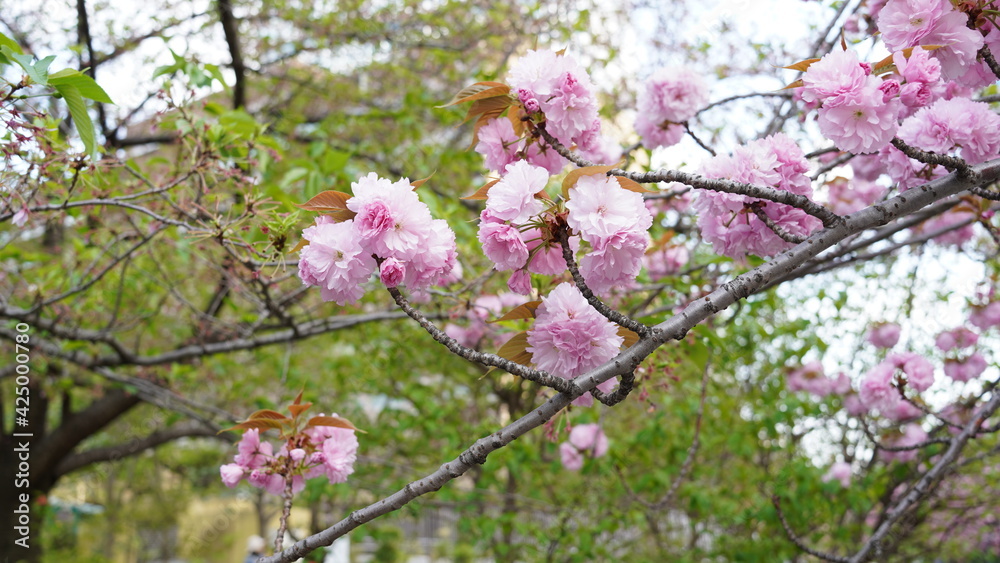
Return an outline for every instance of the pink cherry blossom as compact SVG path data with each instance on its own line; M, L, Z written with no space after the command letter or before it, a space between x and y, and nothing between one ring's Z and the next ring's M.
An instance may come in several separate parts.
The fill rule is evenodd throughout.
M682 66L680 67L662 68L655 72L644 84L638 95L637 104L639 113L654 116L657 121L669 121L675 123L683 123L695 115L708 101L708 86L701 73L690 67Z
M532 361L540 369L565 378L575 377L606 362L617 355L623 339L618 333L616 326L597 312L583 297L574 285L562 283L545 296L536 311L535 325L527 332L528 352L532 354Z
M22 227L26 224L30 214L29 213L26 207L22 207L13 215L12 219L12 223L18 227Z
M594 124L599 122L594 87L589 76L576 60L565 54L559 55L549 50L532 50L513 63L508 78L508 83L524 104L533 110L535 105L545 115L547 130L567 147L576 144L583 146L595 135Z
M867 84L867 76L871 73L865 71L854 51L835 49L824 56L818 61L811 64L802 77L803 86L801 96L806 103L819 102L825 107L835 107L844 104Z
M393 257L407 260L417 253L428 234L432 220L429 209L423 204L406 178L393 183L388 180L380 178L373 172L352 184L354 196L346 202L347 208L358 213L355 218L356 230L362 245L372 253L384 258Z
M582 468L584 461L584 457L578 449L568 442L562 442L559 447L561 463L565 469L572 471L577 471Z
M634 281L641 269L643 256L650 239L645 231L637 232L629 230L621 230L609 236L596 239L592 244L592 249L580 259L580 270L589 287L594 291L601 294L606 292L612 287Z
M942 351L947 352L956 349L962 349L977 345L979 335L964 327L959 327L948 331L944 331L938 334L935 340L936 347Z
M972 311L969 316L969 323L983 331L1000 325L1000 301L993 301L985 305L972 307Z
M487 217L487 210L483 211L478 234L478 238L487 257L494 262L495 269L499 271L518 269L524 267L528 259L528 249L517 228L505 223L491 220Z
M525 161L517 161L510 165L502 179L490 188L487 195L486 208L490 210L492 217L501 221L508 221L518 224L524 224L531 217L541 212L545 207L544 202L534 196L544 190L549 178L549 174L544 168L530 164Z
M522 149L523 144L517 136L509 119L502 117L489 120L485 125L478 130L478 142L474 150L485 157L485 164L487 168L498 173L502 173L508 165L517 160L517 152Z
M965 358L960 360L946 360L944 366L944 371L947 376L956 381L965 382L979 377L985 370L987 366L985 358L977 352L975 352Z
M649 148L666 147L672 146L679 143L685 134L685 129L683 125L676 124L664 121L656 121L649 114L638 113L634 127L636 131L642 139L644 145Z
M897 69L897 73L902 76L907 83L932 84L939 80L941 67L939 62L930 56L932 51L921 48L914 48L907 58L901 50L893 53L893 62Z
M234 488L244 476L245 471L244 467L238 464L233 463L222 465L220 468L221 477L224 484L229 488Z
M866 373L860 385L859 394L862 403L869 408L876 408L881 412L888 412L895 408L900 400L899 392L892 384L895 372L895 365L890 362L882 362Z
M868 342L879 348L891 348L896 345L899 339L901 329L899 325L895 323L878 323L872 327L868 333L867 338Z
M447 285L459 267L455 240L455 234L445 220L433 219L425 237L421 242L422 250L411 258L405 265L404 278L403 282L411 289L422 289L432 285Z
M845 488L849 486L851 478L852 472L850 464L842 461L838 461L831 465L829 469L822 479L823 482L828 482L832 480L836 480Z
M565 204L568 211L567 222L571 228L578 232L584 240L593 244L600 238L612 236L625 229L634 232L645 231L652 225L652 216L646 208L640 194L623 189L614 178L603 175L582 176L569 191L569 201Z
M569 443L589 457L602 457L608 452L608 441L606 436L601 428L598 424L581 424L573 427L570 433Z
M879 90L880 78L868 76L864 85L835 105L825 105L819 109L818 122L821 133L834 142L838 149L858 154L876 152L888 145L898 129L899 99L884 100L883 93Z
M380 279L385 286L389 288L395 287L401 283L405 275L405 268L404 264L395 258L390 257L383 261L379 268L380 274Z
M512 272L507 282L507 286L512 292L523 295L530 295L532 288L530 275L523 269L517 269Z
M304 284L320 286L322 300L335 302L341 305L356 302L364 294L363 283L369 279L375 268L375 262L370 253L361 246L351 220L340 223L333 223L319 218L315 225L304 230L303 237L311 243L300 251L299 274Z
M930 361L920 355L910 352L890 355L886 360L894 363L896 367L900 368L907 377L907 384L911 387L920 392L927 390L933 384L934 378L934 368Z
M943 47L931 53L941 63L941 75L948 80L962 78L976 63L976 54L984 42L982 34L967 27L968 18L965 14L955 9L949 0L889 0L879 15L877 20L884 42L893 51L920 45L939 45ZM971 82L970 86L984 86Z

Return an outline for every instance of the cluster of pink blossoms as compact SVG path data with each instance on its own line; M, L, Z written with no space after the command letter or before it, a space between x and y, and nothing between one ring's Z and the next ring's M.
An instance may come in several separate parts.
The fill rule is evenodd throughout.
M841 150L857 153L876 152L889 144L898 127L899 102L897 98L898 86L894 91L884 87L882 79L872 75L870 65L861 63L854 52L834 50L810 66L803 76L802 99L808 103L820 105L818 120L820 131Z
M487 196L486 207L481 214L478 235L484 253L494 264L497 271L513 271L507 283L510 290L523 295L530 294L531 288L529 272L547 275L556 275L566 270L566 265L562 255L561 245L547 238L539 225L538 216L549 206L544 199L538 197L545 189L549 176L546 170L523 161L517 161L508 167L505 176L490 188Z
M514 62L508 76L508 83L518 99L526 114L534 120L536 115L543 114L546 130L567 147L575 145L585 157L595 156L599 160L606 158L605 152L606 148L601 135L601 127L593 84L588 74L578 62L570 56L547 50L532 50Z
M572 379L607 362L616 356L624 340L618 333L618 328L590 305L574 285L563 282L544 297L535 312L535 324L527 333L528 351L532 356L532 361L537 368L566 379ZM593 397L587 393L573 402L577 405L588 406L593 405ZM616 379L611 379L597 386L601 391L609 392L617 385Z
M530 164L544 168L550 174L558 174L564 168L568 161L540 139L530 142L526 139L517 135L509 119L504 116L490 120L478 130L478 142L474 150L484 156L486 167L495 172L502 174L510 164L520 160L525 160Z
M900 391L893 384L898 369L906 376L906 384L918 392L926 391L934 383L934 369L929 360L917 354L910 352L889 354L886 359L867 372L860 385L859 394L862 403L869 409L878 409L884 416L892 416L901 401Z
M352 184L354 196L346 201L347 208L356 214L354 218L339 223L329 216L318 216L314 225L303 231L303 237L310 242L300 253L299 275L305 285L320 286L322 299L343 305L357 301L364 293L363 285L377 268L380 280L389 288L402 284L412 289L420 289L446 281L456 266L455 235L445 221L432 219L428 207L421 201L406 178L394 183L371 173Z
M704 239L712 244L716 253L734 258L741 258L748 254L769 257L789 248L793 245L782 239L750 210L749 205L762 200L732 194L702 190L692 206L698 214L698 226ZM736 149L732 156L720 155L709 159L702 167L702 174L710 178L722 178L762 186L768 186L808 197L812 195L811 181L805 174L809 167L802 150L782 132L769 137L752 141ZM763 202L763 212L777 225L792 235L804 236L821 227L821 221L799 209L772 202Z
M569 440L560 444L559 450L562 464L567 470L576 471L581 469L586 457L595 458L604 456L608 450L608 439L598 424L581 424L573 427L570 433Z
M592 248L580 259L580 269L589 287L597 293L604 293L614 286L634 281L641 269L644 253L650 241L648 230L652 224L652 216L639 193L623 189L614 178L603 175L582 176L569 191L567 223Z
M964 327L959 327L953 330L940 332L936 337L935 344L940 350L949 354L944 363L944 371L946 375L956 381L965 382L979 377L986 369L987 363L984 357L977 351L966 352L966 350L975 347L979 339L978 334Z
M942 75L947 80L955 80L964 85L977 88L993 83L996 79L982 61L977 62L977 53L984 44L983 34L979 31L968 27L969 20L968 15L960 11L948 0L889 0L878 14L877 24L886 45L893 51L920 45L936 45L942 47L933 52L933 56L940 62ZM992 48L1000 42L997 30L992 28L985 39Z
M304 489L306 479L324 476L332 483L342 483L353 473L358 443L354 430L329 426L314 426L307 429L283 445L276 455L271 444L260 439L259 430L251 429L246 431L238 445L238 451L232 463L221 466L220 471L223 483L232 489L245 478L252 486L263 489L272 494L281 495L284 491L287 479L291 479L293 495Z
M898 132L899 138L909 145L924 151L929 151L941 154L959 154L967 163L976 164L1000 156L1000 117L991 110L988 104L958 97L950 99L940 99L929 106L921 109L904 121ZM925 182L928 178L946 174L943 167L928 173L924 164L907 157L894 147L889 146L882 150L889 161L888 170L891 177L903 190Z
M685 131L683 123L693 117L708 101L708 86L698 72L688 66L660 69L648 79L639 93L637 101L638 112L635 124L636 131L642 138L645 145L650 148L671 146L679 142Z

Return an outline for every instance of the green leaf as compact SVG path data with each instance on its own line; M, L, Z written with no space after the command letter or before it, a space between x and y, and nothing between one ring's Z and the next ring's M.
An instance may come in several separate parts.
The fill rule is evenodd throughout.
M102 103L115 104L105 91L89 76L75 69L65 69L49 75L49 85L55 86L64 84L76 87L83 97Z
M12 61L23 69L34 83L42 85L48 85L48 80L47 69L55 57L51 56L34 63L34 56L23 54L16 52L6 45L2 45L0 50L8 60Z
M83 97L78 89L74 86L67 84L55 85L56 90L60 93L65 100L75 124L78 133L88 155L94 160L98 160L98 154L96 140L96 136L93 124L86 107Z
M16 54L23 54L21 47L12 39L0 32L0 47L5 47ZM0 52L0 64L11 64L12 61L4 54Z

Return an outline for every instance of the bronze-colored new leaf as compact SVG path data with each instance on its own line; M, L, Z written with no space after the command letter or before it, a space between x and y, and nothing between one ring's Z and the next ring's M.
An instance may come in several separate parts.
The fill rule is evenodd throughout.
M512 320L528 319L535 318L535 312L541 301L538 300L532 301L520 305L499 318L487 322L492 323L503 321Z
M617 334L625 339L622 345L623 348L628 348L635 344L639 340L639 336L634 332L624 327L619 327L617 333Z
M819 58L811 58L795 63L792 65L781 67L782 68L804 72L814 63L820 60Z
M327 426L343 428L353 430L357 432L366 433L366 432L356 427L347 419L338 416L318 415L310 418L306 425L306 428L318 426Z
M417 189L433 177L436 172L435 172L424 178L411 182L410 186L411 185L413 189Z
M508 95L510 91L510 87L503 83L486 81L487 82L478 82L464 88L459 92L447 103L436 107L441 108L485 98Z
M477 190L474 194L460 198L460 199L465 200L486 200L488 196L488 192L490 188L500 181L500 179L493 179L488 182Z
M654 193L655 190L651 190L646 188L637 182L626 177L616 176L615 178L623 189L641 194L646 193Z
M308 246L309 242L308 240L303 238L291 249L287 252L290 254L293 254L300 251L307 246Z
M281 413L270 409L263 409L255 412L250 415L247 420L271 419L274 420L288 420L288 417Z
M309 409L313 404L308 402L301 404L293 404L288 407L293 417L297 417L303 412Z
M527 366L531 364L532 356L526 349L528 345L527 340L527 332L523 331L516 334L503 344L497 352L499 356L519 364Z
M350 194L332 190L327 190L318 194L305 203L295 205L298 207L305 210L325 213L344 210L347 210L346 201L354 197Z
M283 424L277 420L269 419L257 419L255 420L249 420L226 429L220 431L220 433L228 431L257 429L263 431L269 430L270 429L283 430Z

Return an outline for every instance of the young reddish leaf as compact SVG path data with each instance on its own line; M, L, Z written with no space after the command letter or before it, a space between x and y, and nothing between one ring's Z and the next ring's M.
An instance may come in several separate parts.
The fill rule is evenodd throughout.
M625 339L622 345L623 348L628 348L635 344L639 340L639 336L634 332L628 329L623 327L619 327L617 333L617 334Z
M352 198L352 195L338 191L328 190L318 194L303 204L296 204L297 207L305 210L326 213L347 210L346 201Z
M295 253L300 251L307 246L308 246L309 242L308 240L303 238L290 250L287 252L291 254Z
M578 168L568 173L563 181L562 188L562 193L565 199L569 199L568 192L576 183L582 177L596 175L604 175L610 170L616 168L616 165L606 165L604 166L594 166Z
M811 58L795 63L792 65L781 67L781 68L799 71L804 72L814 63L820 60L819 58Z
M297 395L293 402L293 405L299 405L301 402L302 397L304 390L303 388Z
M526 350L527 346L527 332L523 331L516 334L503 344L497 352L499 356L522 365L530 365L533 356Z
M803 80L800 79L793 82L781 89L781 90L785 90L795 88L802 87L804 84Z
M305 427L326 426L336 427L348 429L363 433L367 433L367 432L356 427L347 419L337 416L331 416L320 415L310 418Z
M301 413L309 409L313 404L308 402L303 404L293 404L288 407L293 417L297 418Z
M468 121L478 115L489 113L498 116L512 104L512 100L508 97L495 97L477 100L472 103L464 121Z
M259 419L255 420L249 420L226 429L220 431L220 433L228 431L257 429L263 431L271 429L282 430L283 428L282 424L277 420L265 419Z
M288 418L284 415L276 411L268 409L263 409L255 412L250 415L247 420L269 419L276 420L287 420Z
M523 118L526 117L525 113L522 107L519 105L512 105L507 113L507 117L511 123L515 136L519 138L524 135L526 128L526 124Z
M842 48L842 50L846 51L847 49L846 39L845 35L844 30L845 29L841 28L840 40Z
M464 88L459 92L447 103L436 107L441 108L488 97L493 97L507 95L511 89L505 84L497 82L478 82Z
M540 299L535 301L531 301L518 306L501 317L487 322L492 323L510 320L529 319L535 317L535 311L541 303Z
M628 178L617 176L615 178L623 189L641 194L644 193L654 193L654 190L650 190L644 187L640 184Z
M411 182L411 186L415 189L420 187L429 180L433 177L436 171L427 177Z
M493 179L480 188L472 195L460 198L460 199L465 200L486 200L488 196L488 192L490 188L500 181L500 179Z

